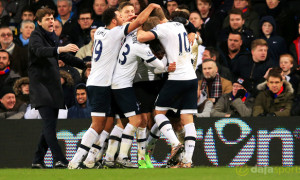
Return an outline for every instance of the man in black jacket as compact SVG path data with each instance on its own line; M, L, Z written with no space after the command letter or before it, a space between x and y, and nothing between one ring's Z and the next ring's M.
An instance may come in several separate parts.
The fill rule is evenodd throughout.
M56 137L56 128L58 112L58 109L65 107L63 100L63 93L61 85L58 64L58 58L68 63L81 69L85 67L84 62L66 53L67 52L75 52L79 49L75 44L69 44L62 47L58 47L58 38L54 32L54 16L53 18L54 11L48 8L44 8L37 11L36 16L38 23L38 27L32 32L28 47L29 53L29 71L28 71L30 82L30 101L33 108L37 108L43 120L43 126L42 133L35 156L33 160L32 168L44 168L45 166L43 160L49 146L53 155L55 169L56 168L66 168L68 163L58 144L58 141Z
M232 70L234 74L235 78L240 77L244 79L249 80L250 84L250 86L248 90L254 97L257 95L257 91L256 86L260 83L264 81L264 76L268 69L272 67L273 65L271 60L267 60L267 57L268 45L266 41L262 39L257 39L252 42L251 47L251 54L241 55L237 60L237 65Z

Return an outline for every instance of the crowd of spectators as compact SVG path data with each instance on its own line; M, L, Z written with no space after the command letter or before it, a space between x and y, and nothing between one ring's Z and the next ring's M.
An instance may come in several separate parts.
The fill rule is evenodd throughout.
M300 2L295 0L142 0L128 0L134 5L135 13L139 14L150 2L160 4L165 10L166 16L172 19L177 16L176 11L181 11L193 24L197 30L196 39L192 48L193 56L193 61L199 84L198 91L198 112L197 117L234 117L263 116L281 116L300 115L300 20ZM74 55L86 62L91 61L94 34L97 28L104 25L101 18L104 11L110 7L116 7L125 0L12 0L8 1L0 0L0 118L15 119L26 119L41 118L37 110L31 108L29 96L28 61L28 46L30 35L38 25L35 19L35 11L46 6L55 10L54 30L59 39L59 45L65 45L71 43L75 44L81 49ZM66 109L60 109L59 118L90 118L90 113L85 84L91 68L89 67L82 71L66 64L60 60L58 62L63 90Z

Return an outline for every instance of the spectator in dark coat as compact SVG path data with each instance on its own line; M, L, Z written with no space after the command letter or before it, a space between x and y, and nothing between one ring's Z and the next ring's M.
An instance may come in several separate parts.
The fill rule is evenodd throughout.
M214 11L212 8L212 1L210 0L197 0L197 9L199 12L201 16L203 23L200 31L201 37L203 41L203 46L210 46L215 47L217 43L218 33L218 32L221 28L222 24L222 16L219 15L214 13Z
M27 77L23 77L19 79L18 79L15 83L13 87L13 89L15 93L17 101L23 102L27 104L27 105L30 104L29 97L29 78Z
M227 67L232 71L236 65L237 63L237 59L242 55L249 54L249 51L246 50L243 45L242 36L240 32L234 31L229 33L228 39L227 41L222 43L218 49L220 54L220 63Z
M218 45L219 47L222 42L226 42L228 38L230 32L235 31L237 31L241 33L242 35L243 44L246 49L250 50L251 43L254 39L254 34L252 30L244 26L245 21L243 16L243 12L239 9L233 9L229 11L229 27L222 29L220 32L218 43Z
M258 36L259 34L259 15L252 9L250 0L234 0L233 7L234 8L242 10L245 22L244 24L245 26L246 27L252 30L255 36ZM223 24L223 28L225 28L229 26L229 16L227 16L224 21Z
M261 16L262 17L268 15L272 16L275 20L277 26L276 27L276 31L278 35L284 38L288 46L297 35L296 28L295 30L296 24L295 20L291 12L284 2L279 0L274 0L272 1L266 0L266 4L265 11L262 11Z
M260 83L264 81L264 76L268 69L272 67L271 60L267 60L267 55L268 45L266 41L262 39L257 39L252 42L251 49L251 54L247 55L243 55L239 57L237 61L237 65L233 71L235 77L240 77L250 82L250 86L248 90L254 97L258 94L257 93L256 86Z
M29 41L30 36L32 32L35 28L35 26L34 22L27 20L25 20L21 22L20 32L21 32L18 37L14 40L15 43L21 47L23 47L27 49Z
M93 5L93 12L94 24L98 26L98 27L103 26L104 26L104 23L102 21L102 15L104 11L108 8L108 5L106 0L94 0ZM138 14L136 13L135 13L136 15Z
M78 84L81 80L80 74L79 74L78 70L71 66L66 64L61 60L58 60L59 69L64 71L70 74L73 82L73 86L74 85Z
M88 100L86 88L86 85L82 83L79 83L75 88L75 98L76 100L75 105L68 109L68 114L67 118L91 118L91 109L89 105Z
M273 60L273 62L274 66L279 67L279 58L281 54L287 53L287 49L285 40L280 36L279 37L276 33L276 24L274 18L271 16L263 16L260 22L261 32L260 38L266 40L268 44L268 55L269 59Z
M67 52L75 52L79 49L76 45L70 44L62 47L58 47L58 38L53 30L54 20L54 11L48 8L44 8L37 11L36 16L39 26L32 32L28 47L29 49L29 73L28 71L30 82L30 100L32 107L38 110L43 120L44 124L41 137L39 142L37 151L36 151L32 166L34 168L45 168L43 161L48 148L50 147L54 160L54 167L59 168L66 168L68 163L58 144L56 136L56 126L58 113L58 109L65 107L64 102L62 87L60 82L60 78L58 64L58 58L70 64L79 68L84 68L85 66L84 62L68 54Z
M61 36L65 37L64 40L63 44L71 43L75 44L80 48L85 45L89 43L91 39L90 34L90 28L93 22L92 16L92 12L88 9L84 9L79 12L77 21L76 19L68 21L64 24Z

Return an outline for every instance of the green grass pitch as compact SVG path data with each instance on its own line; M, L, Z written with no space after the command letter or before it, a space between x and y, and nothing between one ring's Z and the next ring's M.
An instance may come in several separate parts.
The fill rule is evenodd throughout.
M201 180L199 179L210 180L233 180L237 179L246 180L273 180L278 179L282 180L293 179L299 179L300 175L300 167L295 166L293 167L240 167L236 168L222 167L197 167L189 169L165 169L161 168L149 169L93 169L89 170L85 169L79 170L57 169L46 169L42 170L24 169L0 169L0 180L46 180L50 179L67 180L101 180L105 179L128 180L142 180L146 179L157 180L175 180L179 179L190 180L194 179Z

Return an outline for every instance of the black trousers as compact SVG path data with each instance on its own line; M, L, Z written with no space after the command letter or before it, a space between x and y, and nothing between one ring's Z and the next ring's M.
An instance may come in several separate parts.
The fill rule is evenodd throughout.
M33 160L33 163L43 163L44 157L46 154L48 147L49 147L52 153L53 159L54 162L61 161L64 163L68 163L58 143L58 141L56 137L56 129L58 113L58 109L53 108L49 107L40 107L38 110L42 118L43 122L43 127L41 136L38 145L37 151L35 152L35 156Z

